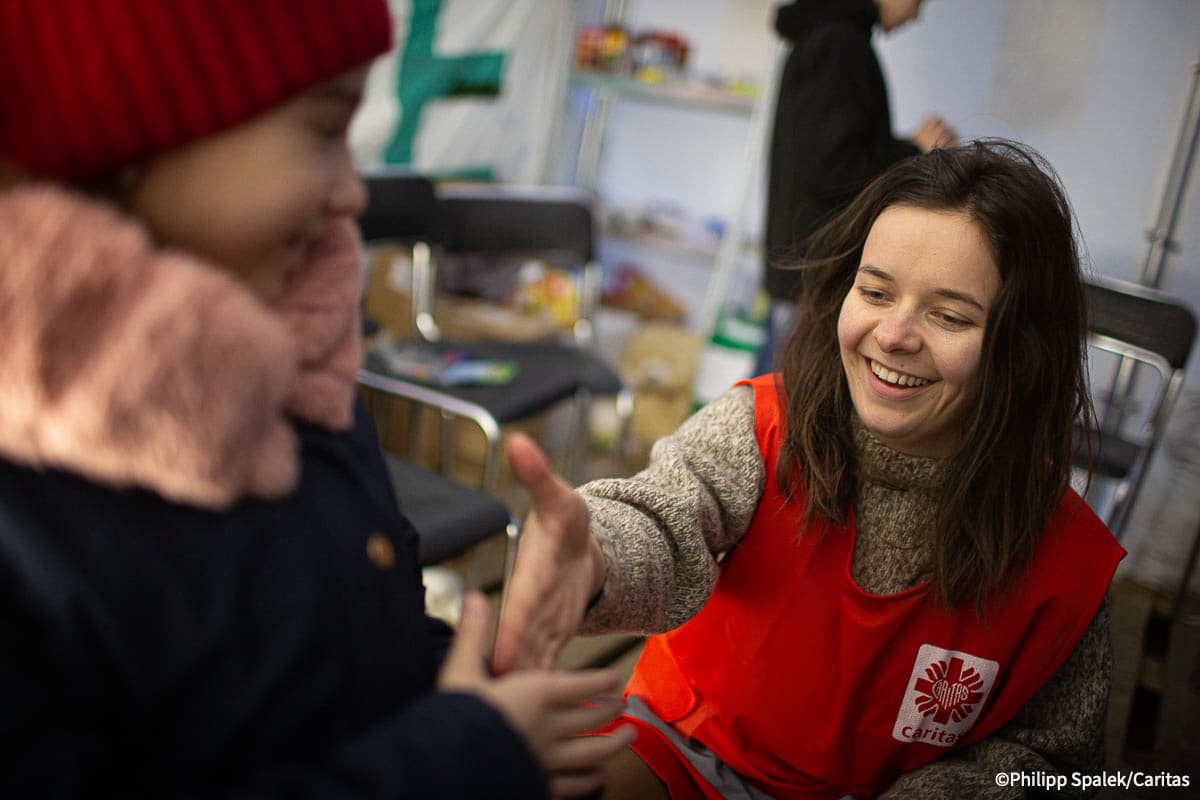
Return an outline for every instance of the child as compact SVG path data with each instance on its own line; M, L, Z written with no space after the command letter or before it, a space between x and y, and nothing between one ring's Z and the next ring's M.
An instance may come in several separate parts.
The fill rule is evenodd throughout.
M738 384L656 445L648 469L631 479L595 481L575 493L552 476L531 441L513 441L509 460L534 497L496 647L497 667L547 662L589 605L585 629L669 632L649 639L627 690L628 716L640 729L632 754L622 757L606 797L660 797L891 798L1021 797L1023 788L997 786L998 773L1099 773L1111 666L1106 589L1124 550L1069 486L1074 421L1089 422L1084 356L1085 304L1070 210L1048 167L1018 146L996 142L930 152L899 163L879 178L811 242L800 321L783 354L782 372Z
M369 424L355 402L361 253L354 220L366 201L345 140L370 61L390 46L390 21L385 0L55 0L0 0L0 165L0 339L0 721L0 795L10 797L131 796L534 797L594 792L604 762L623 742L574 736L616 716L618 703L590 700L617 686L611 673L522 672L495 679L487 673L487 607L479 596L468 597L458 637L424 616L415 532L397 510Z

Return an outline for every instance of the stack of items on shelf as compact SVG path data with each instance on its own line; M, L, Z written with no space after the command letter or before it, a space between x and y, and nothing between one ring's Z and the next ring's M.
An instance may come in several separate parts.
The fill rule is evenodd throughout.
M633 33L619 26L585 28L578 33L576 41L576 66L581 69L630 75L649 82L657 82L667 78L681 77L685 73L689 50L689 41L676 32L655 30Z
M727 226L726 219L713 216L697 218L674 203L663 201L653 201L641 208L615 208L605 215L605 232L610 235L669 243L712 254L718 246Z
M650 279L635 265L628 262L621 262L607 272L601 300L604 306L631 312L643 319L677 323L682 322L687 314L681 303Z
M648 84L669 84L686 93L681 96L702 99L715 93L752 98L758 93L756 83L743 77L716 75L689 76L687 69L691 45L687 38L673 31L651 30L635 33L618 26L582 28L576 36L575 68L581 72L626 78Z
M511 271L510 280L489 288L476 284L463 291L474 296L439 296L436 301L436 316L445 336L454 339L496 339L514 341L532 341L560 336L575 320L564 319L562 309L566 300L562 282L571 280L562 271L542 264L535 268L523 262ZM414 330L409 292L411 268L410 255L405 248L384 245L370 248L368 261L370 273L364 307L365 315L378 324L396 340L411 339ZM446 255L441 261L444 273L454 273L455 259ZM471 282L459 275L459 290Z

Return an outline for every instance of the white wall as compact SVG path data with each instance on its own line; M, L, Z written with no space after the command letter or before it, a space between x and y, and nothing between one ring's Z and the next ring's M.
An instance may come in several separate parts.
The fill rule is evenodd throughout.
M1059 172L1077 214L1084 243L1096 273L1132 280L1139 278L1147 250L1145 232L1155 221L1172 150L1181 123L1194 66L1200 58L1200 3L1195 0L932 0L924 5L922 18L889 36L876 32L876 43L891 90L894 124L899 132L910 130L929 112L941 113L966 137L999 136L1020 140L1041 152ZM608 133L600 190L621 204L649 197L673 201L699 216L734 213L736 185L741 175L745 127L740 121L715 115L651 109L624 102L615 108ZM776 38L771 26L775 4L766 0L627 0L627 23L631 28L674 28L691 39L695 71L763 77ZM1180 250L1169 261L1162 285L1200 308L1200 163L1194 170L1176 238ZM761 230L761 195L749 212L750 228ZM1200 358L1193 359L1189 382L1200 383Z
M1129 280L1140 278L1147 249L1145 231L1153 226L1200 50L1200 3L1190 0L982 0L967 2L935 0L924 5L922 19L889 36L876 35L877 46L890 81L895 126L910 130L928 112L941 112L965 137L1002 136L1025 142L1041 152L1059 172L1076 212L1083 238L1096 273ZM1175 237L1181 249L1169 261L1162 285L1200 308L1200 167L1196 165ZM1200 358L1192 360L1191 383L1200 383Z
M891 83L894 118L900 128L913 126L929 110L943 113L964 137L1003 136L1023 141L1039 150L1059 172L1076 213L1094 273L1139 281L1147 255L1146 231L1155 225L1194 70L1200 67L1200 2L1191 0L981 0L974 2L927 2L922 20L876 42ZM1130 552L1121 571L1163 589L1174 590L1200 519L1200 430L1200 354L1193 348L1186 390L1173 419L1167 443L1153 463L1127 526L1123 542ZM1196 163L1174 235L1179 250L1168 258L1161 285L1200 312L1200 165Z

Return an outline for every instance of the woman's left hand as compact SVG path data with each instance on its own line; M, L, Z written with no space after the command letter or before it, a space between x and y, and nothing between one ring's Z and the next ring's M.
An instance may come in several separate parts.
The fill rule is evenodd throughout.
M514 570L506 590L493 655L493 670L500 675L517 668L552 668L563 646L576 632L589 602L602 586L607 569L598 543L589 532L589 511L584 500L560 477L552 472L542 451L527 437L516 433L508 442L507 454L513 473L531 495L533 506L523 526Z

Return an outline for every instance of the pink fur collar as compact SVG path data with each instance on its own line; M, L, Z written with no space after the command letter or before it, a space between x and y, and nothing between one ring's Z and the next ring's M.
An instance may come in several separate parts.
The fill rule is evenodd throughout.
M278 306L269 309L233 279L193 256L155 248L139 225L104 206L53 187L36 186L0 193L0 456L30 466L63 468L112 486L149 488L172 500L221 509L244 497L274 498L292 491L299 478L298 442L288 416L337 430L350 427L359 349L357 306L361 285L360 245L352 219L338 219Z

